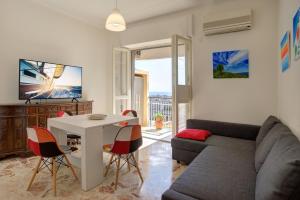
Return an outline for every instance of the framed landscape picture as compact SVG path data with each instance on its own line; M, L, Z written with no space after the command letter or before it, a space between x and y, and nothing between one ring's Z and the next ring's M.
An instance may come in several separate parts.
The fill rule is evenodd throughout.
M282 72L286 71L289 68L290 64L290 33L288 32L286 32L283 37L280 44L281 48L281 64Z
M293 20L293 42L294 52L294 56L295 60L299 59L300 57L300 7L295 14Z
M233 50L235 51L231 51L215 52L213 54L213 77L216 78L249 78L249 55L248 50Z

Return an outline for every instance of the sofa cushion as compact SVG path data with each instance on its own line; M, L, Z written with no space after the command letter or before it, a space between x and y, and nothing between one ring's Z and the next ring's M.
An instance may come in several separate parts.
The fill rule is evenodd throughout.
M280 122L280 120L274 116L269 116L265 121L261 127L257 136L256 141L256 146L257 146L261 143L263 139L273 127L276 124Z
M272 147L280 136L284 134L292 134L289 128L281 123L277 123L269 132L262 141L257 147L255 154L255 164L256 172L258 172L264 162Z
M251 151L255 151L255 141L236 138L226 137L224 136L212 135L204 142L200 141L196 141L187 139L178 138L174 137L171 142L173 148L183 149L188 151L200 153L206 146L211 145L226 148L244 150Z
M198 200L194 198L183 194L181 193L179 193L171 189L168 190L163 193L163 194L161 199L164 200Z
M290 199L298 191L296 191L300 186L300 143L298 139L293 135L288 135L286 136L281 136L274 145L271 150L260 170L257 176L256 185L255 200L286 200Z
M170 189L196 199L213 200L253 200L255 195L255 184L256 174L254 166L254 152L248 151L240 151L212 146L208 146L200 153L188 167L184 173L173 183Z
M205 142L207 145L211 145L219 147L227 148L232 149L242 150L254 152L255 150L255 141L242 139L236 138L226 137L222 136L212 135L212 136L208 138Z

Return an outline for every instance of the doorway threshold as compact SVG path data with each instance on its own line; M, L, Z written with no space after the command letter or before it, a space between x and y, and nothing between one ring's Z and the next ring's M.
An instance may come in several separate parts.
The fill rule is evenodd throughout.
M170 142L172 138L172 130L170 128L156 129L153 127L143 127L142 130L142 135L145 139L146 138L154 140L162 141L166 142Z

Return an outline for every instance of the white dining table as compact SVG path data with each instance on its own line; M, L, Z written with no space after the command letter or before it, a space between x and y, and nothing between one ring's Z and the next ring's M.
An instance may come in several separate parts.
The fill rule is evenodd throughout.
M103 157L103 144L109 144L113 143L117 133L118 127L113 125L123 121L128 121L129 124L138 124L138 118L128 116L112 115L107 116L104 120L91 120L87 117L90 115L77 115L75 116L70 116L58 118L48 118L48 128L53 134L57 141L58 145L67 145L67 133L71 133L76 135L81 136L80 158L72 159L72 155L67 155L70 159L72 164L73 164L81 169L81 186L84 191L92 189L102 183L104 179L103 172L104 168ZM138 151L136 154L138 155ZM75 162L77 159L77 163Z

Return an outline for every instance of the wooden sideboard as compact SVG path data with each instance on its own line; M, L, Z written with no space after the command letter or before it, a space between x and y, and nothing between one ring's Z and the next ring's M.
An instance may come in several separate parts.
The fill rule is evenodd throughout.
M26 128L32 126L47 127L47 119L52 117L56 117L56 111L68 111L73 113L73 115L87 114L92 113L92 101L83 101L81 102L72 103L70 102L61 102L38 104L27 104L4 105L0 105L0 158L8 155L15 154L20 154L28 152L27 145L27 141Z

